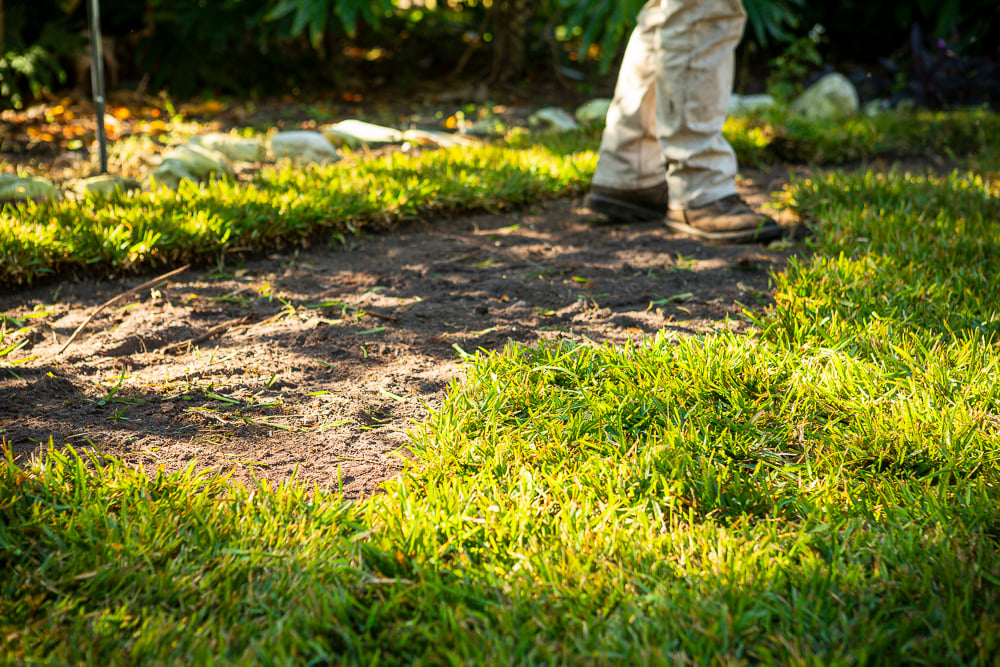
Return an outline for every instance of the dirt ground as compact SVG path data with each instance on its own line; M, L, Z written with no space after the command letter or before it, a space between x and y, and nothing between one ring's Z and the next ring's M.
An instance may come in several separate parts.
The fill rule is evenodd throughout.
M134 465L173 471L188 465L231 473L237 480L299 481L360 499L400 471L408 454L408 431L441 402L450 383L461 377L466 354L556 338L596 344L649 337L662 330L676 336L747 327L743 309L760 310L768 304L770 275L802 248L769 249L758 246L714 246L676 235L658 223L607 225L576 200L544 203L514 214L482 214L416 223L391 235L351 238L345 247L321 248L248 260L242 264L190 269L164 284L138 292L99 313L60 355L71 334L103 303L156 276L115 281L63 281L0 294L0 312L6 316L7 337L1 348L23 341L25 345L0 360L0 440L22 461L43 455L48 442L115 456ZM782 183L788 172L745 172L738 185L751 202L760 206Z

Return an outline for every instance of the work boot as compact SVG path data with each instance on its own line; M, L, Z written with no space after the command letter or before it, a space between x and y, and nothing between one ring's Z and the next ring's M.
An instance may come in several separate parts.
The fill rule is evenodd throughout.
M584 205L595 212L603 214L613 221L618 222L649 221L662 219L667 212L668 202L668 192L667 183L634 190L625 190L593 185L584 199Z
M731 243L767 242L780 238L783 234L783 230L772 218L754 211L737 195L731 195L705 206L681 210L669 210L664 223L672 230L691 236L712 241Z

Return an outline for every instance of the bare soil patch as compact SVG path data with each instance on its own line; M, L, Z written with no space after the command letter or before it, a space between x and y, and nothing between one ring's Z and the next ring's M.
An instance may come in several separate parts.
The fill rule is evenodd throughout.
M99 314L61 356L56 353L99 304L149 279L64 281L0 295L0 312L33 327L25 345L0 363L0 438L19 460L42 456L49 441L114 456L132 464L172 471L190 465L230 473L237 480L297 481L361 498L401 471L408 453L408 431L442 401L450 382L462 377L463 354L561 338L591 344L644 339L662 330L677 335L749 328L743 310L762 310L770 300L770 272L780 271L793 251L749 246L714 246L674 234L658 223L607 226L577 201L548 202L513 214L479 214L413 224L393 234L349 239L346 247L316 248L248 260L244 264L191 269L165 285L138 294ZM759 206L782 184L785 172L749 172L739 182L742 193Z

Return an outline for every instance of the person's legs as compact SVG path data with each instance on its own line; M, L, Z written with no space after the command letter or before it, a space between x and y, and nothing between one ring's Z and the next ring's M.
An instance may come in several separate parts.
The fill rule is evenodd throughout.
M656 49L657 33L664 19L660 0L649 0L638 15L637 24L630 37L620 69L613 98L608 113L591 190L586 199L587 207L619 220L659 220L666 214L667 200L666 167L656 130L655 86L658 55Z
M679 231L715 240L741 241L773 238L781 233L774 221L753 212L736 194L735 181L737 166L735 155L722 133L733 83L735 50L747 19L740 0L649 0L640 13L625 53L602 141L591 190L584 202L592 209L619 220L666 219L666 224Z
M607 114L605 131L602 135L598 164L593 179L594 185L627 190L637 190L660 185L665 182L666 170L656 128L655 85L659 58L656 47L658 32L663 23L664 16L660 0L650 0L638 15L637 24L630 37L619 72L611 105Z
M666 165L670 203L665 223L674 230L706 239L724 241L763 241L779 237L782 231L773 220L755 212L738 197L735 186L737 163L734 151L722 134L733 84L736 47L745 27L746 15L740 0L662 0L663 22L656 33L655 48L658 55L655 90L657 133Z
M741 38L746 16L739 0L662 0L663 20L655 34L656 66L655 103L658 139L667 170L672 209L678 210L699 207L735 194L736 156L722 134L733 84L735 47Z

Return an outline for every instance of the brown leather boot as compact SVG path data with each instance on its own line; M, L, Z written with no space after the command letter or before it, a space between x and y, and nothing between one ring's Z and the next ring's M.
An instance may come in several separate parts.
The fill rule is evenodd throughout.
M595 212L603 214L613 221L622 222L661 220L666 215L668 204L668 189L666 183L650 187L634 190L625 190L593 185L584 199L584 205Z
M754 211L737 195L732 195L705 206L681 210L668 210L665 222L670 229L691 236L712 241L734 243L767 242L780 238L783 234L783 230L772 218Z

